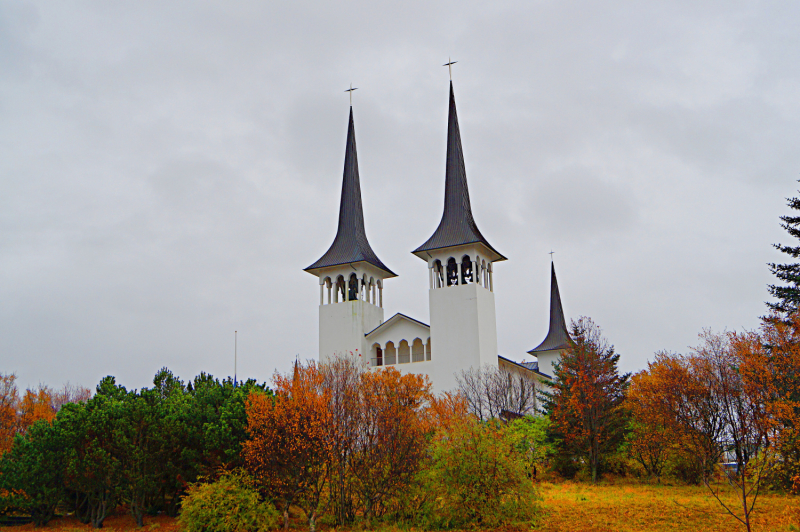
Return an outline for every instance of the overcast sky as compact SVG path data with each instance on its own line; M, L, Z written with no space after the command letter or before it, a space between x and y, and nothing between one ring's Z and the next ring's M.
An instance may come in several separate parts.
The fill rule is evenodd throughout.
M482 233L509 260L494 267L499 353L519 361L546 336L549 299L549 253L552 249L567 317L592 316L621 354L623 370L640 370L658 349L686 352L702 329L757 328L772 278L765 263L784 259L770 244L790 241L778 224L800 176L800 4L795 2L409 2L397 2L0 2L0 372L16 372L21 387L70 382L91 387L109 373L128 387L147 386L162 365L188 380L203 370L222 377L233 373L234 330L239 330L239 376L266 380L296 359L316 358L318 346L318 279L302 271L325 252L336 233L349 100L344 90L353 82L356 134L367 235L375 252L399 277L385 282L386 319L398 311L429 323L427 265L410 253L430 236L440 220L443 202L448 87L447 58L457 60L453 76L473 211Z

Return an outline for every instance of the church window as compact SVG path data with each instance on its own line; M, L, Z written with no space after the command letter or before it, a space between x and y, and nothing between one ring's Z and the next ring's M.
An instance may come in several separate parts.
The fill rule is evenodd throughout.
M413 342L411 350L412 352L412 362L421 362L425 360L424 353L424 346L422 341L420 338L416 338Z
M337 303L341 301L344 302L345 300L345 284L344 277L340 275L337 279L336 284L336 293L335 302Z
M426 360L430 361L431 359L431 340L432 339L428 338L426 346Z
M410 363L410 350L408 342L402 339L398 347L398 364Z
M458 265L455 258L448 258L446 274L447 276L447 286L458 285Z
M358 299L359 293L359 283L358 279L355 274L351 274L349 282L348 300L351 301Z
M394 365L396 362L396 350L394 345L392 341L387 342L384 355L385 361L385 365Z
M473 274L472 261L468 255L464 255L462 259L462 269L461 280L462 284L465 284L473 282Z

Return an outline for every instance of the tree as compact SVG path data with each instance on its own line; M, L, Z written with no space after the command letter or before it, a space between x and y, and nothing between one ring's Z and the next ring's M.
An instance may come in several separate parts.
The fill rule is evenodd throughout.
M496 419L534 414L537 412L537 383L519 374L510 372L502 368L487 365L480 368L471 368L467 370L462 370L456 377L458 391L466 398L470 411L481 420Z
M657 386L650 371L644 370L632 376L627 395L627 407L631 416L626 437L629 453L642 467L649 477L654 477L660 482L664 468L670 455L671 447L674 442L674 434L663 420L661 411L657 406L661 398L652 394L670 393L670 389Z
M0 374L0 456L11 448L16 433L18 393L15 381L17 377L13 374Z
M617 365L620 357L602 336L600 328L589 318L583 317L571 324L571 336L573 341L554 368L555 381L552 386L552 392L544 394L546 409L549 413L552 433L556 436L557 446L568 455L583 458L590 469L593 483L597 481L599 467L604 457L616 450L622 441L625 422L625 413L621 407L630 374L619 375Z
M428 426L425 410L430 397L430 384L427 377L414 374L401 375L396 369L391 367L372 372L361 373L356 392L359 403L359 415L356 421L356 440L348 463L354 489L360 501L364 517L368 523L373 517L379 517L385 512L388 501L407 492L419 470L427 449L426 435Z
M305 366L297 364L290 375L275 374L276 395L273 397L252 393L247 400L248 430L250 437L242 447L247 467L265 490L280 504L284 519L284 529L288 531L288 512L291 505L297 505L307 514L310 531L315 532L317 518L323 508L323 497L329 476L330 454L330 443L325 436L325 426L330 422L328 405L330 397L322 387L322 376L316 364L312 362Z
M781 285L769 285L769 293L779 301L776 302L766 302L767 306L773 311L786 318L800 308L800 264L795 262L782 264L770 263L768 265L772 274L776 276L779 281L787 284ZM785 215L780 217L782 222L781 226L793 238L800 239L800 216ZM773 244L775 248L794 259L800 258L800 246ZM787 205L794 210L800 210L800 198L787 198Z
M29 427L26 434L17 436L11 449L0 458L0 491L6 491L5 504L30 514L35 526L45 526L54 514L56 508L63 498L65 465L64 434L60 423L41 420Z
M429 450L430 459L421 472L421 492L427 495L413 514L416 522L424 528L460 528L475 526L485 529L530 519L536 509L536 492L526 472L525 455L519 451L514 438L507 430L507 425L496 420L482 423L464 409L462 414L457 410L450 410L438 426Z

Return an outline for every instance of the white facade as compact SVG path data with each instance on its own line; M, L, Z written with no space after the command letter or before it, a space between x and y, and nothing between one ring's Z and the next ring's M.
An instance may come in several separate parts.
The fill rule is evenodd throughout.
M553 369L554 363L559 360L564 350L562 349L555 349L552 350L537 352L536 355L538 362L538 367L540 372L552 377L554 376Z

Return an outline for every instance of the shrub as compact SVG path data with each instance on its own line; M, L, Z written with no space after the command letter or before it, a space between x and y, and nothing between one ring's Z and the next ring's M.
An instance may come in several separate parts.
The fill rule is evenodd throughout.
M189 488L182 501L182 510L178 519L182 529L188 532L261 532L278 527L279 514L271 503L261 501L257 492L250 487L251 479L243 472L233 472L221 477L214 483L196 483Z
M467 417L440 431L432 444L429 466L420 475L420 487L423 493L433 494L421 502L415 518L417 524L425 528L460 528L469 527L492 528L507 524L532 520L535 516L539 497L526 471L526 456L516 450L515 439L502 424L493 422L481 423L471 417Z

